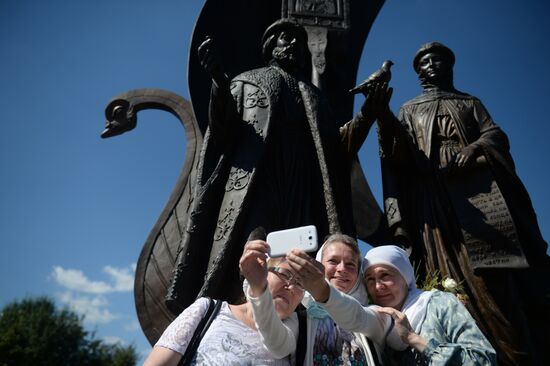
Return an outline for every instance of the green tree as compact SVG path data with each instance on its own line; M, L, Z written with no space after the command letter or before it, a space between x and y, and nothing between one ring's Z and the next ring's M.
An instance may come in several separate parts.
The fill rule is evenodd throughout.
M94 334L84 330L81 318L75 313L66 309L56 309L54 302L46 296L8 303L0 312L0 366L23 366L28 365L61 366L83 365L98 366L108 365L123 366L132 366L136 364L138 358L134 345L125 347L118 345L110 345L94 338Z

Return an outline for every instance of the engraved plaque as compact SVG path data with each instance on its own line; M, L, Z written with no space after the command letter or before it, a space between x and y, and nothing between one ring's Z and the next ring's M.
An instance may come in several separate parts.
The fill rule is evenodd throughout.
M447 184L449 196L453 205L457 220L460 224L465 246L474 269L485 268L523 268L528 266L519 242L516 229L507 205L488 165L484 164L447 179Z
M349 27L349 0L287 0L283 2L283 17L293 18L303 25L316 26L320 26L345 29Z

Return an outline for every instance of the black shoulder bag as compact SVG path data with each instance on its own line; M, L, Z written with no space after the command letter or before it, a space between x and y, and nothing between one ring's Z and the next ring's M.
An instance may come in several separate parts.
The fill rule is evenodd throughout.
M220 309L223 302L219 300L217 302L209 297L209 306L206 312L197 327L182 358L178 364L178 366L185 366L190 365L194 357L200 343L204 335L213 321L217 315Z

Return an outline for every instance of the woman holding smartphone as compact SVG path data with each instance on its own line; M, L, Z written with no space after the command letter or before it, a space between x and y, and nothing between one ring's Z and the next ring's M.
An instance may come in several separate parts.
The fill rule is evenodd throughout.
M270 260L270 265L279 271L267 272L267 262L263 263L246 251L241 260L241 270L246 279L252 284L254 289L262 288L263 311L264 317L257 315L261 322L271 324L276 323L288 332L281 337L269 339L284 351L277 353L271 352L264 347L252 314L253 305L249 302L237 305L223 302L220 311L216 316L201 341L190 365L278 365L282 366L294 364L292 352L284 350L294 348L296 343L294 336L298 329L298 320L294 312L303 297L303 289L286 280L280 273L291 272L288 263L284 263L284 258L275 258ZM179 315L165 330L145 362L143 366L177 366L188 346L195 329L207 310L209 302L207 298L199 298Z
M384 348L391 325L391 316L368 310L370 327L368 332L361 334L355 334L338 326L325 310L310 298L304 301L307 309L307 346L304 365L341 365L345 364L360 365L377 365L378 355L368 340L373 340L379 350ZM319 250L317 255L322 265L315 269L322 278L339 292L348 293L366 303L366 293L362 284L362 257L356 241L347 235L335 234L330 236ZM297 337L279 324L264 322L266 309L263 305L269 303L269 298L260 299L257 294L265 292L265 284L249 279L250 286L247 292L248 301L252 304L256 325L267 348L274 354L294 353L297 346L288 340ZM246 243L243 258L250 256L258 261L265 262L270 249L265 241L257 240ZM285 271L285 276L296 286L304 287L298 276L294 276L294 271ZM400 339L393 333L392 344L402 346ZM285 262L290 268L294 265L287 255ZM241 271L250 279L250 274L244 273L241 262ZM300 251L299 252L309 257L307 253ZM266 264L265 270L270 271ZM277 342L274 340L286 340Z

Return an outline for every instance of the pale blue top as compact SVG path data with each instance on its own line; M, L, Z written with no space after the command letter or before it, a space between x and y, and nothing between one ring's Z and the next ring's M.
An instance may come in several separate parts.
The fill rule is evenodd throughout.
M409 347L406 351L399 352L387 349L388 354L392 365L485 365L497 365L496 352L477 326L473 318L461 302L452 294L435 290L428 303L426 317L420 328L417 332L429 342L426 348L421 354Z

